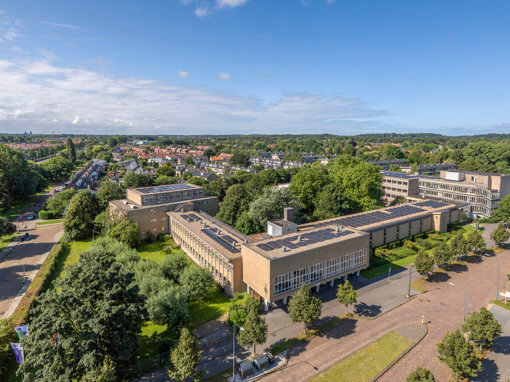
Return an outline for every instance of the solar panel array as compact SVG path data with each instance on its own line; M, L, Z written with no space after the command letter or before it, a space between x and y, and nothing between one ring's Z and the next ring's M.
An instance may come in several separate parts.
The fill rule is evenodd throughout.
M192 214L186 214L188 215L183 214L182 217L184 219L188 222L200 221L202 219L196 215L191 213Z
M418 176L414 175L411 175L404 173L389 171L385 171L381 173L385 176L389 176L399 178L407 179L411 178L415 178Z
M280 249L284 247L291 249L308 246L309 245L333 239L351 234L354 231L344 230L337 232L331 228L330 228L320 230L301 234L301 235L286 236L282 238L259 244L257 244L257 247L265 251L270 251L276 249Z
M171 185L165 185L152 187L148 188L142 188L137 190L141 192L142 193L146 194L155 193L169 191L184 190L193 188L193 186L186 184L173 184Z
M362 214L343 217L332 221L330 220L315 224L314 227L318 227L335 224L342 226L346 226L356 228L386 221L414 214L421 212L425 212L425 210L411 205L404 205L402 206L388 208L383 211L375 211Z
M201 231L212 239L232 253L238 253L241 251L240 250L234 247L234 243L236 243L236 241L231 237L227 235L218 235L219 231L217 229L207 228L206 229L202 229Z
M419 202L414 204L414 205L422 207L437 208L445 207L449 205L450 204L438 201L430 200L426 200L428 201Z

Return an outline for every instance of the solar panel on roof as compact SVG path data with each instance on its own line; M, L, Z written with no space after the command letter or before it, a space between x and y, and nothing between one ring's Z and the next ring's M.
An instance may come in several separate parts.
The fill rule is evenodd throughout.
M228 242L218 236L213 232L209 229L203 229L200 231L204 233L216 242L228 250L232 253L236 253L241 252L236 248Z
M188 216L195 221L197 221L201 220L197 215L193 214L189 214Z
M158 186L147 188L141 188L137 190L145 194L162 192L169 191L181 190L190 189L194 187L188 184L173 184L171 185L166 185Z
M444 207L448 205L448 203L446 203L438 201L431 200L427 200L422 202L416 203L414 205L423 207L436 208Z
M313 244L352 234L353 232L349 230L343 230L339 232L335 232L332 228L327 228L319 231L305 233L301 235L296 235L291 236L277 239L260 244L257 244L257 247L265 251L269 251L282 248L284 246L290 249L294 249L300 247L302 247ZM298 236L301 237L300 241L297 241Z

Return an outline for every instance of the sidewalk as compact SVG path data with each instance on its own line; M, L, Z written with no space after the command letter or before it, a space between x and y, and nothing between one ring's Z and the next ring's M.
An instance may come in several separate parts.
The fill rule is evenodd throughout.
M353 311L358 315L370 319L377 317L409 301L405 296L408 292L409 270L405 269L389 277L385 274L369 281L361 276L348 279L358 291L358 303L348 308ZM202 360L198 368L204 371L205 378L215 375L231 367L232 363L232 334L228 327L215 324L210 324L208 328L215 331L206 333L203 327L199 328L199 338L218 336L222 340L205 349L202 354ZM279 342L298 336L304 329L302 323L293 323L289 318L287 306L279 304L263 315L268 327L268 334L266 343L257 346L257 352L261 352ZM336 299L336 293L338 286L338 281L333 287L322 285L320 291L317 295L323 302L322 313L320 319L324 321L341 315L347 311ZM161 369L135 380L137 381L169 381L165 370ZM252 349L245 349L236 344L236 360L242 360L250 355ZM416 272L412 272L412 281L420 278ZM415 295L418 291L411 289L411 294Z

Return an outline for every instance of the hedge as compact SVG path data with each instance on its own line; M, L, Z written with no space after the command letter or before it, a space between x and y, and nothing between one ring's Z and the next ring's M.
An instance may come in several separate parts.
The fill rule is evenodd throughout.
M53 211L41 210L38 214L40 219L46 220L55 219L61 217L54 212Z
M68 242L64 238L62 241L54 246L41 266L37 274L28 287L26 292L20 302L10 319L13 327L22 325L27 323L30 310L33 307L36 297L46 289L50 285L47 285L52 278L53 273L60 257L65 254L68 247Z

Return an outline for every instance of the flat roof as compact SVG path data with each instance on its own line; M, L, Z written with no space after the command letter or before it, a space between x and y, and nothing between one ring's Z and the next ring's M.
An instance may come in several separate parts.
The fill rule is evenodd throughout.
M405 173L390 171L381 171L381 173L385 176L398 178L409 179L419 178L421 176L417 175L413 175Z
M270 259L286 257L315 248L320 248L338 242L357 237L368 236L368 233L353 229L339 229L335 224L330 224L317 230L312 227L304 227L296 233L273 237L244 244L244 245L265 257ZM285 251L282 250L285 246Z
M125 211L132 211L148 209L156 208L173 205L179 205L185 203L193 203L197 201L206 200L213 198L216 198L216 196L208 195L199 198L179 200L180 201L173 201L165 203L153 204L143 206L130 200L126 199L116 200L110 201L110 203L119 208ZM129 206L131 205L135 206L134 209ZM123 203L127 200L127 204Z
M216 220L205 213L193 211L194 212L168 212L168 215L182 223L196 235L220 253L229 259L233 259L241 257L241 246L244 242L243 235L232 228L224 225L217 224Z
M296 225L296 223L283 219L280 219L276 220L271 220L270 222L281 227L291 226Z
M182 184L175 184L155 186L144 187L131 189L133 191L137 193L146 195L147 194L153 194L172 191L178 191L191 189L202 188L201 186L194 185L187 183Z
M443 211L448 209L457 208L457 205L435 200L425 199L420 201L345 216L299 225L297 233L289 234L250 242L244 245L267 258L277 258L292 255L313 248L318 248L332 243L368 235L370 231L380 229L388 225L393 225L405 220L411 220L420 218L430 215L431 213ZM284 252L281 247L286 248Z

